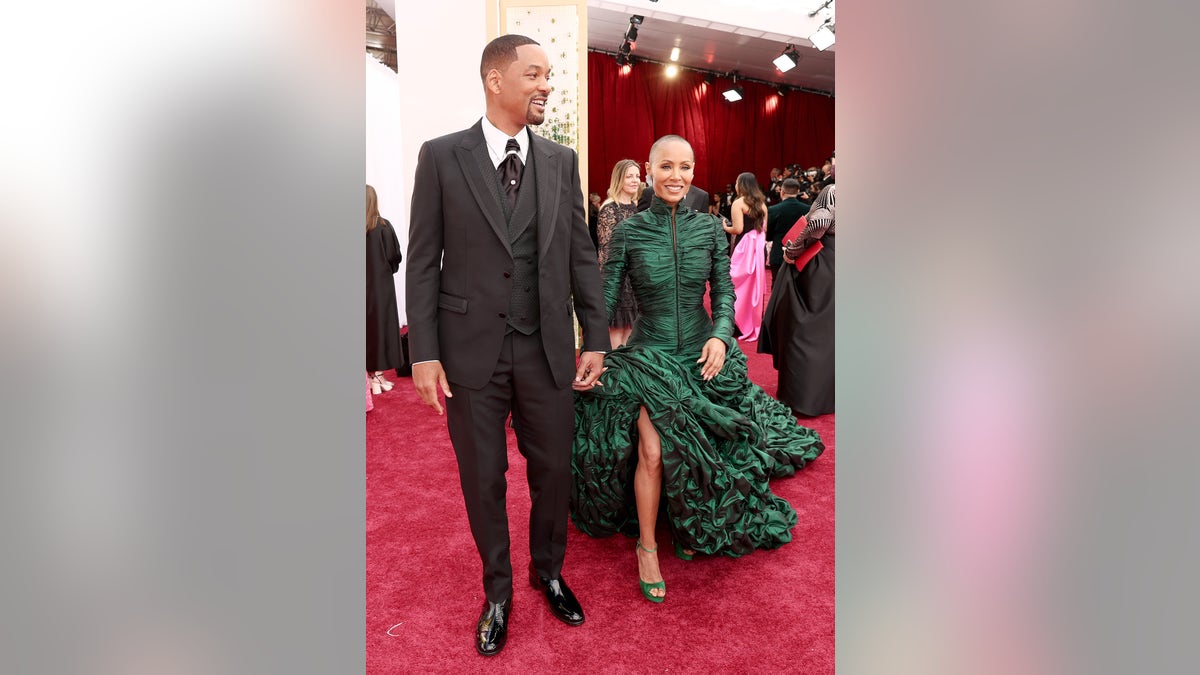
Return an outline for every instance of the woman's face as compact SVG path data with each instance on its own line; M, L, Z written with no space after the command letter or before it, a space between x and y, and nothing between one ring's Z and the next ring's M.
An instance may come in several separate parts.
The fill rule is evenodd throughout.
M674 205L680 202L686 194L693 179L694 155L690 145L677 141L671 141L660 146L651 164L650 170L656 195L668 204Z
M621 188L623 193L631 197L637 197L639 192L640 184L640 171L637 165L631 165L626 170L622 179Z

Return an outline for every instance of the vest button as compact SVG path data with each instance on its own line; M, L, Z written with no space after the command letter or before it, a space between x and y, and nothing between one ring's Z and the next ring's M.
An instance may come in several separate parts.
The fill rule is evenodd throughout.
M507 315L504 313L502 312L498 314L499 318L507 318Z
M504 278L509 278L511 277L511 273L507 271L506 270L503 274Z

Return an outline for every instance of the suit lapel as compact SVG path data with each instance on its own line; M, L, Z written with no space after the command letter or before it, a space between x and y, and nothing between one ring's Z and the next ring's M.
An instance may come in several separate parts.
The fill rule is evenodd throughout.
M562 176L560 164L560 154L551 152L551 143L530 132L531 152L537 152L536 161L538 165L536 171L536 180L538 200L538 239L539 259L545 256L556 229Z
M466 178L470 191L494 232L510 255L512 254L507 226L497 192L496 181L488 172L494 173L495 169L492 164L483 135L481 122L477 122L455 149L456 157Z

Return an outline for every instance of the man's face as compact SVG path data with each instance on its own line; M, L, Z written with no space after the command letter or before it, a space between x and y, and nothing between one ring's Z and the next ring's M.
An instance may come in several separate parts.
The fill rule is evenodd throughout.
M551 90L549 83L550 68L547 56L539 45L522 45L516 48L517 57L504 71L499 73L496 101L500 113L508 123L515 126L537 125L544 122L547 98Z

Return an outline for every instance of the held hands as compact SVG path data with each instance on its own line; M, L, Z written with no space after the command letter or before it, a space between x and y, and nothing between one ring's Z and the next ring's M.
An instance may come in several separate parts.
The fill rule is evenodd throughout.
M579 363L572 387L576 391L589 391L595 386L604 386L599 380L600 375L608 368L603 368L603 353L587 351L581 354Z
M715 337L707 340L704 346L700 357L697 362L701 364L701 372L702 376L705 381L710 380L718 374L722 368L725 360L726 350L725 342Z
M439 401L437 390L439 386L447 398L453 397L446 376L440 361L431 361L412 365L412 377L415 388L422 402L431 407L439 416L444 413L443 407Z

